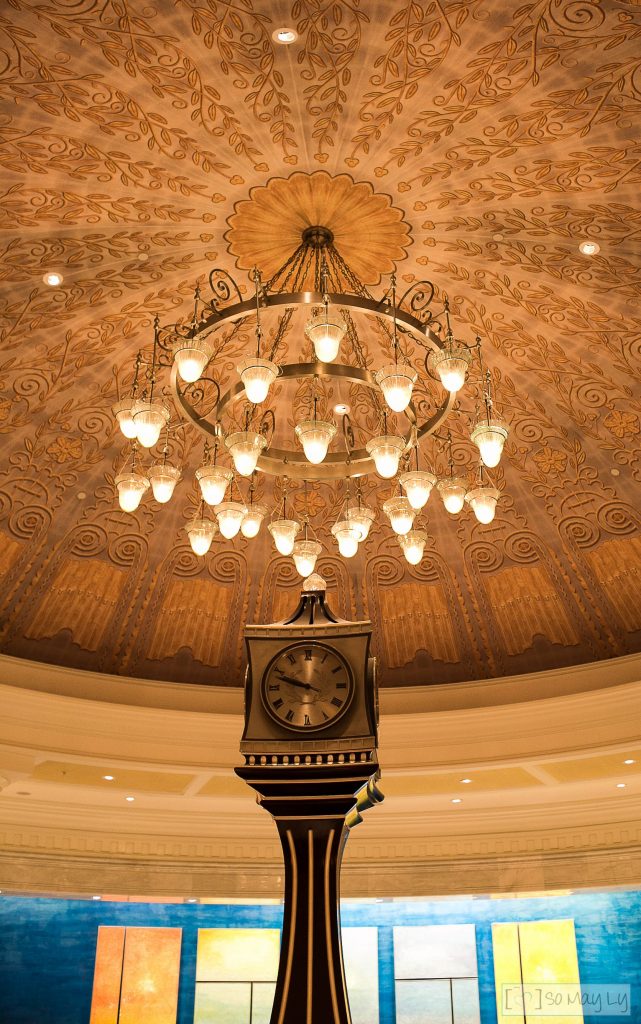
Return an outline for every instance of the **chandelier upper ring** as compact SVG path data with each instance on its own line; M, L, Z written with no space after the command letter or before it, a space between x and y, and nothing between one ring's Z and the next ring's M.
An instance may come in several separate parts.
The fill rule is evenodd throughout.
M341 293L330 293L328 297L331 304L339 308L344 308L354 312L369 313L393 322L415 335L421 341L440 351L445 347L441 338L423 321L408 310L398 307L394 310L386 300L378 300L365 296ZM198 337L223 325L244 317L250 316L256 312L256 300L253 298L219 308L212 303L210 313L201 320L193 336ZM284 306L324 305L325 294L317 291L306 291L293 293L263 293L261 300L261 309Z

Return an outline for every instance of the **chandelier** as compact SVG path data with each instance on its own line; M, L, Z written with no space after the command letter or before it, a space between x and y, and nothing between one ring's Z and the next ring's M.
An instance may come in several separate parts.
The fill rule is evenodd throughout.
M115 481L121 509L133 513L150 487L157 502L169 502L182 472L168 461L170 420L169 395L180 413L205 435L204 462L195 472L199 507L185 530L195 554L205 556L217 532L227 540L257 537L265 521L278 554L291 558L301 577L312 574L323 546L312 532L308 514L296 518L287 502L289 488L342 481L344 501L330 532L342 557L353 558L378 515L364 503L360 479L375 474L391 483L391 492L380 508L406 560L414 566L422 559L428 535L419 518L434 490L450 515L457 515L467 502L480 524L492 523L500 494L487 473L499 463L509 429L495 413L491 372L483 364L480 337L468 344L454 336L447 297L439 301L431 281L415 282L399 297L395 274L381 298L374 298L340 255L330 229L317 225L304 230L299 246L266 283L257 269L252 271L253 298L244 299L239 285L226 271L216 268L208 275L212 298L205 301L196 287L191 321L162 326L156 316L151 355L136 357L130 395L112 407L121 431L131 442L131 454ZM473 482L455 472L451 434L443 429L467 380L475 374L476 414L468 436L478 455L478 474ZM363 406L377 426L359 447L349 411L337 406L329 413L322 384L363 388ZM287 418L283 429L269 403L274 382L301 383L308 411ZM232 339L248 326L255 338L254 351L236 363L237 379L222 393L221 368ZM282 501L273 509L254 501L256 472L281 479ZM448 470L440 477L424 464L423 440L432 436L444 454ZM375 331L388 352L386 363L372 370L363 341ZM278 362L288 333L300 338L297 361ZM153 449L165 435L161 454L146 470L140 463L140 448ZM267 345L263 323L268 315L276 322ZM296 311L304 317L303 329L294 329ZM288 446L282 447L282 431L290 431ZM159 380L169 370L169 381L161 387ZM417 353L424 373L416 371Z

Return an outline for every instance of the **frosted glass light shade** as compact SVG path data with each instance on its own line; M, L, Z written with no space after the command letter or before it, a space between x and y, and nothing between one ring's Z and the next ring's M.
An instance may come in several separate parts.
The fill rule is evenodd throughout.
M166 503L171 499L176 485L180 478L181 474L180 470L172 465L161 462L153 465L149 469L148 474L155 500L160 503Z
M464 479L456 477L445 477L437 481L436 487L442 498L446 510L452 514L457 514L463 507L467 490L467 485Z
M293 549L293 559L298 573L304 578L310 576L314 571L317 559L322 550L321 544L315 541L304 540L295 542Z
M312 342L314 346L316 357L320 362L331 362L337 357L341 340L345 334L345 325L337 311L327 311L316 317L311 318L306 324L305 333Z
M501 492L495 488L490 486L481 486L470 491L465 495L465 499L471 506L478 521L483 524L488 524L492 522L495 516L496 505Z
M132 412L133 421L136 429L136 436L141 445L147 448L151 448L157 443L162 429L170 419L170 413L166 406L160 402L137 401Z
M174 343L173 351L178 373L182 380L188 383L193 383L199 379L208 363L213 352L213 345L205 338L181 338Z
M256 537L260 530L263 521L268 512L267 506L258 504L252 504L247 507L247 511L241 525L241 532L246 538L250 539Z
M138 507L144 494L150 485L149 479L141 474L130 470L118 474L115 479L115 484L117 488L120 508L126 512L134 512Z
M390 520L392 528L397 535L406 535L412 528L416 513L406 496L394 496L383 503L383 510Z
M336 425L332 422L313 419L301 421L295 428L295 433L301 443L307 460L314 465L320 464L325 458L330 443L336 433Z
M195 475L200 487L201 493L205 502L212 506L218 505L223 499L227 488L233 476L233 471L225 466L205 465L197 469Z
M263 435L255 432L248 431L246 432L236 432L231 434L225 439L225 443L231 453L236 470L240 475L248 477L255 471L260 454L268 445Z
M499 464L505 442L508 435L508 429L503 423L493 417L491 420L485 419L478 422L470 435L472 442L477 445L481 459L486 467L493 468Z
M439 378L444 388L454 394L464 386L468 368L472 358L472 353L468 347L454 341L443 349L432 352L428 358L428 367L431 373Z
M409 365L390 363L376 373L375 378L389 407L396 412L401 412L405 410L411 399L413 387L418 375Z
M355 524L349 520L342 520L334 524L331 529L332 533L336 538L341 556L348 558L354 556L358 550L359 536L359 531Z
M421 561L427 539L427 533L422 530L412 530L406 534L397 538L405 558L409 564L416 565Z
M375 511L366 506L360 505L356 505L348 508L346 511L346 518L359 532L359 542L364 541L368 535L372 524L375 520L376 516Z
M297 521L281 519L272 521L267 527L272 536L276 549L281 555L288 556L292 554L294 547L296 537L300 529L300 525Z
M185 527L192 549L196 555L203 556L209 551L217 528L215 522L211 519L207 517L200 518L196 517Z
M215 510L221 535L226 539L233 539L238 533L247 510L245 505L237 502L226 502L218 505Z
M405 448L405 439L398 435L380 435L367 442L366 449L369 455L373 458L377 473L382 477L386 479L392 478L398 470L400 457Z
M136 438L137 434L136 426L133 419L132 413L135 402L134 398L126 398L116 403L112 408L113 413L116 418L123 435L128 439L132 439Z
M237 366L237 371L245 388L246 395L249 402L253 404L260 404L266 399L271 385L278 375L279 369L278 365L272 361L256 357L243 359Z
M424 507L428 500L433 487L437 480L435 475L427 471L413 470L400 475L399 481L404 490L413 509L418 510Z

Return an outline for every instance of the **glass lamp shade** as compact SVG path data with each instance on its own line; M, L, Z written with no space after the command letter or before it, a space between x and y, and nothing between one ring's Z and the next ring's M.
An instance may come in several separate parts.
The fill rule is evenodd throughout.
M120 401L112 407L113 414L115 415L120 428L124 436L129 439L134 439L137 435L136 425L135 425L132 414L135 400L131 398L127 398Z
M341 340L345 334L345 327L338 312L325 311L319 316L311 318L306 324L305 333L312 342L314 346L316 357L320 362L331 362L337 357Z
M233 476L233 471L223 466L209 465L205 465L196 470L195 475L200 487L202 496L205 502L212 506L218 505L223 499L227 488Z
M304 578L308 577L314 571L317 559L322 549L321 544L314 541L305 540L298 541L294 544L292 553L297 572Z
M413 509L418 510L424 507L428 500L433 487L437 480L435 475L427 471L415 470L400 474L399 481L404 490Z
M196 555L203 556L209 551L217 528L215 522L209 518L200 518L196 517L185 527L192 549Z
M237 535L241 527L242 522L247 510L245 505L237 502L226 502L218 505L215 509L221 534L225 539L232 539Z
M486 467L493 468L499 464L505 442L508 435L507 426L493 418L491 420L485 419L478 422L470 435L472 442L477 445L481 459Z
M268 526L268 529L272 535L276 549L281 555L288 556L292 554L295 544L296 537L300 529L300 525L297 521L281 519L272 521Z
M443 349L431 353L428 359L428 369L439 378L444 388L454 394L464 386L468 368L472 358L472 354L468 347L454 341Z
M126 512L134 512L138 507L144 494L150 485L149 479L143 475L130 470L119 474L115 479L115 484L117 488L120 508Z
M249 402L253 404L260 404L266 399L271 385L278 375L279 369L277 364L269 360L254 357L245 359L236 367L245 388L246 395Z
M208 363L213 352L213 345L205 338L181 338L174 343L173 351L178 373L182 380L188 383L193 383L199 379Z
M409 564L416 565L421 561L427 539L427 533L422 530L412 530L405 535L397 537L405 558Z
M295 432L303 448L307 460L314 465L320 464L325 458L330 443L336 433L336 425L332 422L313 419L302 421L296 425Z
M157 443L162 429L170 419L170 412L162 402L154 402L140 401L135 404L132 412L133 420L136 430L136 436L142 447L151 448Z
M464 479L456 477L445 477L437 481L436 487L442 498L446 510L452 514L457 514L463 507L467 490L467 485Z
M471 506L478 521L483 524L488 524L492 522L495 516L496 507L497 501L500 496L500 491L493 487L489 486L480 486L470 491L465 495L465 499Z
M397 473L400 457L405 448L405 439L398 435L380 435L367 442L366 449L369 455L373 458L377 473L385 479L391 478Z
M247 511L241 525L241 532L246 538L250 539L256 537L260 530L263 521L268 512L267 507L259 504L252 504L247 507Z
M346 519L360 532L359 542L364 541L368 535L372 524L377 516L371 508L361 505L351 507L346 510Z
M225 443L231 453L236 470L240 475L248 477L255 471L260 454L267 446L266 439L259 433L250 431L246 432L236 432L231 434L226 438Z
M375 379L381 389L388 405L394 412L401 412L405 410L411 399L413 386L417 379L418 375L410 366L402 364L398 365L393 363L385 366L375 374Z
M358 529L352 521L348 520L343 520L334 524L331 529L332 533L336 538L341 556L348 558L353 556L357 553L360 534Z
M406 535L412 528L416 513L406 496L394 496L383 503L383 512L389 517L392 528L397 535Z
M179 469L169 464L160 462L153 465L149 469L148 474L155 500L160 503L166 503L171 499L176 485L180 478L181 474Z

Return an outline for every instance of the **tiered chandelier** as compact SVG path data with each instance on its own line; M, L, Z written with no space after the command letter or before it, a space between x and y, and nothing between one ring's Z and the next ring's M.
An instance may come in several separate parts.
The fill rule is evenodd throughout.
M170 410L158 379L164 367L171 367L170 385L177 408L206 435L204 463L195 471L201 507L185 528L194 553L205 556L217 531L228 541L239 535L256 538L265 520L278 554L292 558L300 575L309 577L323 548L306 517L297 520L288 508L287 490L289 482L345 481L345 500L331 531L342 557L353 558L377 516L363 501L359 478L373 473L396 484L382 507L407 562L416 565L422 558L428 535L416 520L435 488L449 513L455 515L468 503L480 524L492 523L500 494L486 472L499 464L509 430L494 411L491 373L483 365L479 337L469 344L454 337L447 297L438 305L434 286L426 280L415 283L399 298L394 274L382 298L376 301L340 255L329 229L319 226L305 229L300 245L267 283L255 268L252 274L254 297L245 301L236 282L223 270L212 269L209 278L213 299L205 303L197 287L191 321L162 327L156 317L151 357L137 356L130 395L116 404L113 410L124 436L132 441L131 458L115 480L121 509L133 513L150 486L157 503L169 501L180 478L180 468L168 462ZM441 431L469 374L478 362L476 418L469 439L479 452L478 475L473 484L455 473L451 435ZM350 416L337 405L341 423L319 410L321 382L328 381L368 388L368 408L376 412L380 430L358 449ZM276 415L267 404L275 380L309 380L309 412L295 422L293 446L281 449L275 445ZM255 351L237 364L238 380L223 394L217 377L217 362L237 332L248 324L255 333ZM299 362L277 363L277 356L295 311L301 308L306 312ZM369 369L359 332L375 330L388 342L391 359L376 372ZM282 478L282 502L273 510L253 501L257 471ZM447 453L448 471L440 477L421 465L421 441L432 434ZM153 449L165 437L161 456L146 471L139 463L139 448ZM278 316L267 352L262 321L270 309ZM426 376L424 384L409 359L408 350L419 351ZM440 405L430 398L429 380L437 381L443 388ZM406 429L388 428L388 417L404 416ZM240 425L231 418L237 403L245 403ZM243 499L237 478L250 479L247 499ZM356 318L366 322L357 329Z

